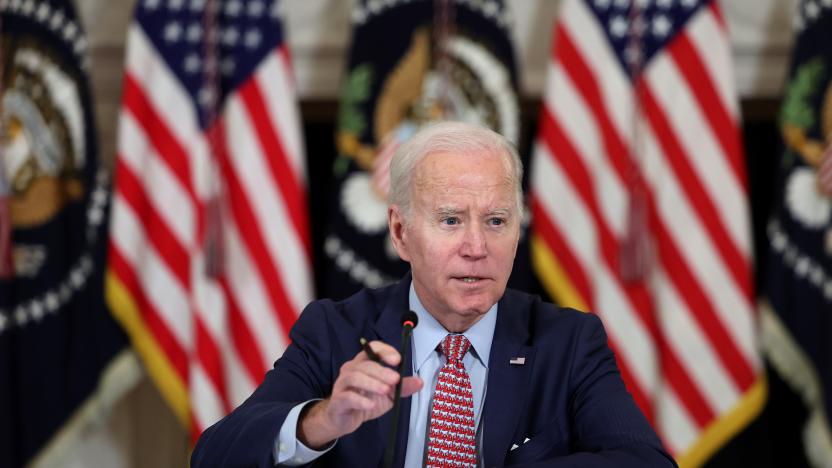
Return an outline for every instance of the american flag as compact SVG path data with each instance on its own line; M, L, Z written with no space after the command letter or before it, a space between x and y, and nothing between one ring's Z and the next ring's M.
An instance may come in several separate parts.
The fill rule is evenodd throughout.
M244 400L262 380L265 372L288 344L288 332L302 308L312 297L310 249L305 192L305 161L288 52L283 36L278 1L140 0L128 32L123 98L120 115L107 295L114 312L127 329L150 374L183 424L196 436ZM222 269L218 275L206 274L205 236L212 223L221 229ZM218 215L212 218L209 201L219 200Z
M603 319L628 389L682 466L699 465L756 415L763 403L765 392L757 346L752 285L750 226L745 169L739 134L739 113L734 87L728 29L717 2L686 0L565 0L555 26L554 45L532 163L533 261L546 289L562 304L596 312ZM640 276L626 276L629 232L647 243L648 270ZM633 229L640 209L645 214L642 229Z

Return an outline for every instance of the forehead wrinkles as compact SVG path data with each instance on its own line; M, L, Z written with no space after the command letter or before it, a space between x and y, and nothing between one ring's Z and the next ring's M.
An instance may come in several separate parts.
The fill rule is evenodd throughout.
M469 172L461 171L452 155L437 158L428 156L416 165L412 188L425 194L438 190L450 190L455 188L472 186L476 188L482 187L492 189L496 189L504 186L511 191L514 186L514 180L512 166L506 157L488 154L482 157L482 163L487 165L488 160L496 157L502 167L499 175L491 173L479 172Z

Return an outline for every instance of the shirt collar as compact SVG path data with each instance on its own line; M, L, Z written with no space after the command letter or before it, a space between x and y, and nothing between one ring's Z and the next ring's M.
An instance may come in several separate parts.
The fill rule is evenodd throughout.
M418 371L449 332L425 309L417 295L412 282L411 282L409 294L409 308L416 313L419 319L418 325L413 331L414 355L414 371ZM479 321L463 333L470 342L474 351L474 355L487 370L490 351L496 323L498 305L496 302Z

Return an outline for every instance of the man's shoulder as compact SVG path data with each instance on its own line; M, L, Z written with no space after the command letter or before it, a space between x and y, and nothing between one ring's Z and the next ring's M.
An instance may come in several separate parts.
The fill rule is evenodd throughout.
M501 304L506 306L512 319L519 320L524 323L532 336L569 333L591 324L600 324L600 320L595 314L557 305L543 300L539 296L513 289L507 289Z
M350 296L339 300L335 300L326 298L313 301L305 308L301 316L318 321L323 318L328 322L339 324L361 325L371 321L376 321L379 315L392 298L394 291L399 284L396 283L378 288L363 288Z

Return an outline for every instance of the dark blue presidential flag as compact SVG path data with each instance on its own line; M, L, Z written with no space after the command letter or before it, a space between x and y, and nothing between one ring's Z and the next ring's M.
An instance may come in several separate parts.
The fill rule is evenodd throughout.
M0 467L17 467L56 452L53 448L71 446L72 435L94 411L90 403L92 395L101 395L100 378L127 342L103 304L102 271L108 199L108 173L99 166L88 78L86 42L72 5L65 1L27 0L23 1L0 1L0 180L0 223L9 236L0 236L0 251L9 255L0 282Z
M386 201L389 185L388 165L398 146L422 126L436 120L458 120L487 125L517 145L521 133L518 100L518 84L513 47L510 40L511 14L502 1L400 0L382 2L359 0L352 13L354 30L348 68L343 81L336 132L337 157L334 166L332 197L329 209L329 226L324 241L325 266L323 296L340 299L363 287L378 287L401 277L409 267L397 257L388 234ZM516 266L509 285L524 286L530 274L528 266ZM524 234L517 255L518 261L527 262Z
M801 397L808 411L802 435L807 457L814 466L832 466L832 438L829 427L832 420L832 9L828 2L801 1L797 18L797 35L788 83L785 90L780 117L780 126L784 147L778 169L778 196L773 216L768 225L769 253L767 288L768 303L763 308L763 343L767 356L780 375Z

